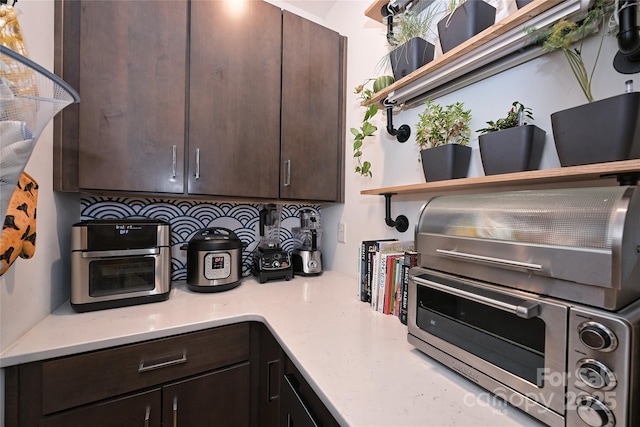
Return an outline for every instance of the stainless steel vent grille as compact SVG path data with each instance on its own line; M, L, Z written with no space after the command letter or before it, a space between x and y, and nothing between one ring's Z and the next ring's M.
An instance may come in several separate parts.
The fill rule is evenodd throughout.
M608 249L612 247L611 229L613 222L611 218L627 187L599 187L595 188L561 189L555 190L531 190L469 195L440 196L433 199L426 205L418 228L420 232L467 237L472 237L537 244Z

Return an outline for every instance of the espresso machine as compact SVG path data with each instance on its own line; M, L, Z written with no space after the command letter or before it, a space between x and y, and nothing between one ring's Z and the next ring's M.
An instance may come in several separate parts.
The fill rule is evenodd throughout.
M293 272L290 254L283 250L280 244L281 225L281 206L274 204L266 204L260 212L259 219L259 225L260 241L257 248L254 252L253 261L252 272L258 279L260 283L264 283L268 280L274 280L281 279L290 280L293 276Z
M318 214L308 209L304 209L299 212L300 222L300 227L295 227L291 229L295 240L295 246L292 255L293 268L295 274L304 275L318 275L322 273L322 269L321 252L319 248L322 232L320 225L320 220Z

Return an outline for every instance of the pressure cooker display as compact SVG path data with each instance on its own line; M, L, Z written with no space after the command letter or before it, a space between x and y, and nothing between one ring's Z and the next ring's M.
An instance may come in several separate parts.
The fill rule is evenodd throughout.
M214 253L207 253L204 258L204 275L207 280L212 280L223 279L229 277L231 273L231 257L229 253L212 252Z

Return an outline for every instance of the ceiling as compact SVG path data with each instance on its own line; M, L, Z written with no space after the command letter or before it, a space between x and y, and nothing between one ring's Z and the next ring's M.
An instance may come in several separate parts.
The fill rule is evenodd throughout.
M339 0L282 0L285 2L321 18L324 18L328 12L335 4Z

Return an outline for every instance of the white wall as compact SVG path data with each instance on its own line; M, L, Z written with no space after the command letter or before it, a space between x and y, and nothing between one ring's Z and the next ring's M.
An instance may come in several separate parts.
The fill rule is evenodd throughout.
M36 250L33 258L29 260L18 258L13 265L0 279L0 352L4 350L66 299L69 293L69 253L70 249L69 232L72 223L79 219L79 198L75 195L53 193L52 186L53 164L52 123L43 132L25 169L39 184L36 232ZM25 41L27 52L30 58L52 72L54 53L53 45L54 23L54 0L20 0L15 7ZM3 372L0 372L0 420L4 420L4 383Z
M345 204L323 208L323 222L326 228L324 250L325 264L328 268L356 277L358 246L365 239L393 237L404 240L412 240L414 227L427 196L394 196L392 204L392 218L402 213L409 218L410 228L406 233L400 233L384 224L384 198L380 196L361 196L360 190L425 182L414 137L402 145L385 132L386 117L380 114L376 117L378 129L377 135L365 143L364 154L373 164L373 178L363 178L353 172L355 165L352 155L352 136L348 128L360 126L362 110L352 89L367 78L379 75L374 73L378 60L386 53L385 38L386 27L365 17L364 12L370 1L339 1L327 16L325 23L349 38L348 77L346 172ZM471 130L483 128L486 121L503 117L509 109L513 101L517 100L534 109L535 124L547 131L547 140L541 168L559 167L551 134L550 113L587 102L560 52L554 52L435 100L444 105L460 101L473 111ZM636 78L636 89L640 84L640 78L618 74L612 67L612 61L617 49L615 38L607 36L594 78L593 93L597 100L624 92L626 79ZM409 124L413 132L422 106L394 115L394 125ZM470 145L474 148L469 176L483 175L477 142L477 135L474 131ZM338 221L346 224L346 243L335 243ZM584 50L585 55L591 57L595 55L599 38L589 39Z
M52 140L52 123L43 132L25 169L39 184L36 231L37 235L35 256L28 260L18 258L11 268L0 278L0 351L5 349L68 297L69 269L69 231L72 223L79 218L79 205L77 196L73 195L54 193L52 189L52 157L53 153ZM52 72L54 59L54 0L21 0L15 5L29 57Z

